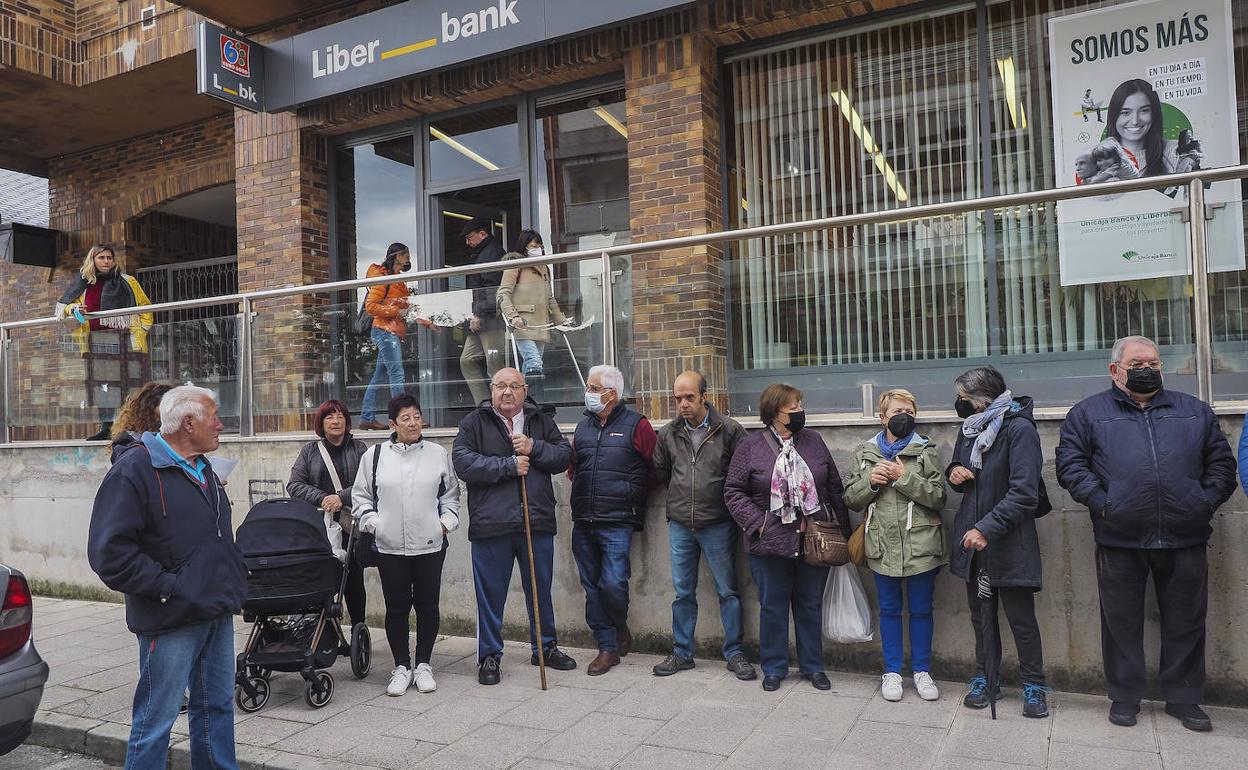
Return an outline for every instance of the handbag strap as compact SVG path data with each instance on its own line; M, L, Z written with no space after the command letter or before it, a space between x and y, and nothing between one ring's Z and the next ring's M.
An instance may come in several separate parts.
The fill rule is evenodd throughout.
M340 490L344 489L341 479L324 444L324 440L317 440L317 446L322 459L328 471L336 493Z

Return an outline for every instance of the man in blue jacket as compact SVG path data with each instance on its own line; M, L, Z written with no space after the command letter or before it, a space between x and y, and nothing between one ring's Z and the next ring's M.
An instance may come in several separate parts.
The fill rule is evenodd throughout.
M461 421L451 454L456 473L468 486L469 536L478 615L478 681L484 685L498 685L503 651L502 622L513 566L518 561L531 629L533 602L523 515L521 486L523 482L529 508L544 660L547 666L563 671L576 669L576 661L558 648L551 592L557 505L551 475L567 471L572 451L552 418L542 412L534 401L527 399L524 376L513 367L499 370L491 380L491 397ZM531 664L538 665L537 638L531 636Z
M1155 586L1161 622L1160 678L1166 713L1180 720L1186 729L1210 731L1212 721L1200 707L1205 679L1206 616L1208 592L1207 548L1214 511L1234 492L1235 460L1211 407L1190 395L1162 388L1162 364L1157 345L1145 337L1129 336L1115 342L1109 365L1112 387L1073 406L1062 427L1056 458L1057 479L1075 500L1089 508L1093 524L1101 615L1103 663L1111 705L1109 719L1114 725L1134 726L1146 685L1143 642L1145 590L1150 573Z
M247 570L234 542L229 501L205 454L217 449L222 426L212 392L191 385L171 389L160 402L161 432L145 434L116 458L95 497L89 531L88 556L91 567L109 588L125 594L127 626L138 637L139 671L125 765L127 769L165 768L171 731L188 684L191 763L196 768L236 768L233 698L235 671L232 616L240 611L247 594Z
M586 598L586 619L600 651L586 669L590 676L605 674L629 652L633 640L627 625L631 568L630 553L633 532L643 530L648 491L654 479L653 456L658 438L648 419L623 404L623 374L613 366L599 365L590 369L585 396L586 413L574 432L571 504L573 522L572 549Z

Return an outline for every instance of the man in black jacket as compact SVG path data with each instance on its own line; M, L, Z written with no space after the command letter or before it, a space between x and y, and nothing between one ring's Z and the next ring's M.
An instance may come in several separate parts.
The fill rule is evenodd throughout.
M1112 387L1073 406L1063 425L1056 457L1057 479L1075 500L1089 508L1094 529L1101 610L1103 663L1111 705L1109 720L1118 726L1134 726L1146 684L1143 643L1145 590L1151 572L1161 619L1160 679L1167 713L1181 720L1184 727L1202 732L1211 729L1211 720L1200 707L1205 676L1205 628L1208 592L1207 551L1213 513L1234 492L1235 461L1211 407L1190 395L1162 388L1162 362L1155 342L1133 335L1116 341L1109 364Z
M502 270L469 275L466 279L467 288L472 289L472 316L467 325L464 347L460 359L461 371L477 405L490 398L490 379L502 366L505 360L505 335L503 323L497 307L497 293L502 277ZM480 265L498 262L504 258L505 248L491 233L491 223L483 219L474 219L466 224L461 231L461 235L472 250L473 263Z
M181 386L168 391L160 402L161 432L145 434L118 456L97 492L91 518L87 548L90 565L108 587L125 595L127 626L139 639L139 674L127 752L127 768L165 767L171 729L189 681L190 759L193 767L236 768L233 697L235 670L232 616L240 611L247 594L247 570L233 539L230 504L205 454L215 450L223 427L211 392L192 386Z
M484 685L499 684L503 647L502 630L503 614L514 563L519 563L531 630L533 602L523 516L522 483L527 493L541 624L541 637L546 665L559 670L575 670L576 662L558 648L551 592L557 505L551 476L568 470L572 450L554 422L530 399L526 399L526 385L520 372L512 367L497 371L491 382L492 398L461 420L451 455L456 473L467 484L469 525L474 582L478 612L478 681ZM537 639L531 634L531 664L538 665Z

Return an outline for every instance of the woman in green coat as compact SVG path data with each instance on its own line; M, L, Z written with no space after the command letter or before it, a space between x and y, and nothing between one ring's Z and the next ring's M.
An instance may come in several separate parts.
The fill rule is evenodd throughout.
M864 510L866 560L875 577L880 614L880 632L884 661L881 694L888 701L901 701L903 691L901 673L904 655L902 618L903 588L908 597L908 617L913 678L916 691L923 700L936 700L940 694L929 673L934 619L932 612L935 578L941 566L947 564L949 556L939 512L945 501L943 470L935 445L914 430L917 407L914 396L904 389L886 391L879 400L879 416L884 429L856 451L852 476L845 489L845 500L850 509Z

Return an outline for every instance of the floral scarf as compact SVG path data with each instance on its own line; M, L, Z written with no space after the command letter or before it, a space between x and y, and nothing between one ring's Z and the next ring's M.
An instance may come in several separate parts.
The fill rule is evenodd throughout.
M820 509L817 486L811 471L796 449L792 440L785 441L777 435L780 447L772 473L769 512L779 517L782 523L788 524L794 522L799 514L811 515Z

